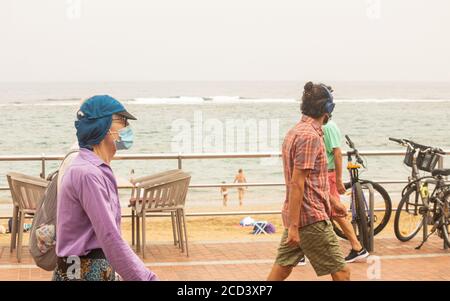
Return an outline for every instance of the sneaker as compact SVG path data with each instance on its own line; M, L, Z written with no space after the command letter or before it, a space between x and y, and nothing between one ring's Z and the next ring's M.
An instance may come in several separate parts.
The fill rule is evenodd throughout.
M349 263L355 262L355 261L363 259L369 256L369 252L364 248L363 247L360 251L356 251L352 249L349 254L345 259L346 262Z
M298 264L298 266L302 266L306 265L306 258L304 257L301 259L300 260Z

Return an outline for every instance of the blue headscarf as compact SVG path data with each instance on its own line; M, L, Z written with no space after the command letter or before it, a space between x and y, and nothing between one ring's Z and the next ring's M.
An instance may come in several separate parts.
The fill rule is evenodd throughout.
M112 122L112 116L113 114L126 111L123 105L117 100L107 95L96 95L86 100L81 106L77 114L77 121L75 121L76 134L78 139L79 147L82 148L86 148L92 150L94 145L98 144L103 140L111 126Z

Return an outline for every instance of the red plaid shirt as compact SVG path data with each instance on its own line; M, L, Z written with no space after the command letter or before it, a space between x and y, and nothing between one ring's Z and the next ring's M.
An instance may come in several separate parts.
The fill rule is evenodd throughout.
M282 212L283 224L287 229L289 226L289 184L291 180L294 168L306 170L310 170L310 174L305 183L303 202L300 210L299 225L300 228L316 222L329 219L331 215L329 197L329 190L327 164L327 160L323 138L322 125L310 117L304 115L299 123L288 132L284 140L282 148L282 154L286 188L286 197Z

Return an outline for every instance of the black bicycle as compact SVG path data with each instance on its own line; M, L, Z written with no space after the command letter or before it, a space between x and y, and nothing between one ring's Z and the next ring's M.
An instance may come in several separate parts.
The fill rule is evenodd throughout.
M396 211L394 223L395 234L398 239L403 242L408 241L417 235L422 228L423 232L423 237L422 242L417 248L421 247L433 233L437 233L444 241L447 246L450 246L449 241L449 220L450 185L446 183L444 177L450 176L450 169L435 169L440 157L446 153L439 148L422 145L406 139L389 138L388 139L408 148L403 162L412 169L411 175L408 179L408 184L402 189L401 200ZM431 176L426 176L420 177L419 170L427 172L431 172ZM432 226L430 231L428 231L428 226Z
M359 241L367 248L369 244L369 233L371 221L370 218L371 214L368 200L370 199L370 186L373 187L374 208L373 213L374 236L382 231L389 221L391 213L391 200L389 195L383 187L377 183L371 181L360 179L360 168L366 169L364 161L348 135L345 135L346 142L351 150L347 152L347 156L348 160L347 169L350 175L350 182L344 184L347 189L351 188L351 200L350 207L351 215L346 216L352 224ZM333 220L334 229L337 235L342 238L347 239L343 231L339 226L337 222ZM352 161L355 156L355 163Z

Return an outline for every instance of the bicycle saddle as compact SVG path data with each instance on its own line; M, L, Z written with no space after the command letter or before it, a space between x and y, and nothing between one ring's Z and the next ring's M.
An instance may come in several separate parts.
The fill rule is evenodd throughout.
M432 172L432 176L449 176L450 174L450 169L434 169Z

